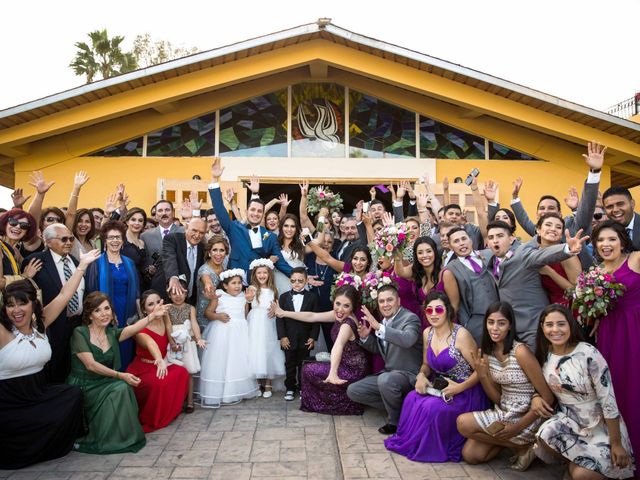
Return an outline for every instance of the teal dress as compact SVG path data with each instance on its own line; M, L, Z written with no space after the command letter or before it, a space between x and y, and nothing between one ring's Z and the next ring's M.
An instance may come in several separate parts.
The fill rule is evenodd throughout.
M132 388L123 380L104 376L88 371L76 354L88 351L98 363L118 371L120 364L119 338L123 329L108 327L106 333L111 347L105 352L91 343L88 326L79 326L74 331L71 341L72 363L71 371L66 383L80 387L84 395L84 411L89 433L78 440L75 449L81 452L95 454L107 454L139 451L147 442L138 418L138 407Z

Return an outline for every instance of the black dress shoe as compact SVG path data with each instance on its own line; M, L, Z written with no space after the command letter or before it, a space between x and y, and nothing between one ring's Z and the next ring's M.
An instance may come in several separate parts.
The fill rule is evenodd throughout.
M395 434L397 430L397 425L389 424L385 424L385 425L379 428L378 430L381 434L392 435L390 434Z

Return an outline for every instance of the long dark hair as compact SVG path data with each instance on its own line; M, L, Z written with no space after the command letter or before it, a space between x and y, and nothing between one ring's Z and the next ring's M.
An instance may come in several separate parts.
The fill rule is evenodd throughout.
M96 234L96 230L95 221L92 212L85 208L81 209L77 210L73 224L72 233L75 237L76 235L77 226L82 216L88 215L90 222L90 226L91 224L90 230L86 236L86 240L88 241L94 238Z
M434 240L429 237L420 237L414 242L413 249L413 260L412 269L414 284L414 293L417 300L420 300L420 291L422 288L426 275L424 268L417 260L417 250L420 245L427 244L433 249L434 257L433 270L431 274L431 280L434 286L438 283L442 260L438 253L438 249Z
M305 255L305 249L300 239L301 227L300 222L297 216L291 213L287 213L280 222L279 227L278 240L281 247L284 245L285 237L284 238L283 227L285 221L289 220L293 220L296 230L290 244L290 248L293 254L292 256L293 258L303 260Z
M353 286L349 285L343 285L334 290L333 300L339 296L344 296L348 298L351 302L352 306L352 313L355 315L360 308L360 296L357 291Z
M160 293L153 289L148 289L143 292L140 299L140 307L141 305L142 312L146 314L145 307L146 302L148 298L152 295L158 295L162 300L162 296Z
M481 349L484 354L490 355L494 355L495 342L491 338L487 328L487 320L490 315L497 312L501 313L508 321L510 325L508 333L504 340L503 353L505 355L509 353L513 347L514 340L517 340L516 333L516 325L515 314L510 303L501 301L498 301L491 304L488 308L484 316L482 337L481 344Z
M368 263L365 272L369 270L370 269L373 262L370 250L367 246L360 245L354 248L353 248L349 256L348 261L347 263L351 264L353 257L356 253L361 252L365 254Z
M516 232L517 224L516 219L514 214L510 209L506 208L500 208L495 212L494 216L489 220L491 221L495 221L496 219L496 215L501 211L505 213L509 219L510 220L512 233Z
M24 304L31 303L33 313L35 317L35 329L41 333L45 333L45 326L42 318L43 308L40 302L37 298L37 293L35 288L31 282L27 280L20 280L7 285L2 293L4 299L0 313L0 323L11 333L13 325L7 314L6 308L8 301L12 299L17 302Z
M549 351L550 342L545 336L543 332L543 325L546 318L550 313L557 312L564 316L568 323L570 328L570 336L568 341L568 345L573 346L582 341L584 341L584 337L581 329L571 312L566 306L559 304L550 304L541 313L537 329L536 344L536 356L541 366L546 362Z

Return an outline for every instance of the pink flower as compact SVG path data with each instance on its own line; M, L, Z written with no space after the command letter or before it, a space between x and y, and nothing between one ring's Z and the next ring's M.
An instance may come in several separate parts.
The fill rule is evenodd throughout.
M390 243L388 243L385 248L386 251L388 252L392 252L394 248L392 244Z
M604 280L609 282L613 280L613 279L612 275L608 274L604 274L604 276L603 274Z
M602 288L600 287L596 287L594 291L595 295L599 297L601 297L602 296L604 292Z

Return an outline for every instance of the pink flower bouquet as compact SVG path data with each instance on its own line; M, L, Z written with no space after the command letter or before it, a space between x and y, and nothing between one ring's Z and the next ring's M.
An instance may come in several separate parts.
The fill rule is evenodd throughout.
M589 327L593 325L597 319L604 317L615 305L618 299L624 294L625 288L623 284L616 282L614 275L604 272L602 268L598 266L593 266L588 271L580 273L578 277L576 287L567 292L567 298L571 301L571 305L578 321L581 325Z

